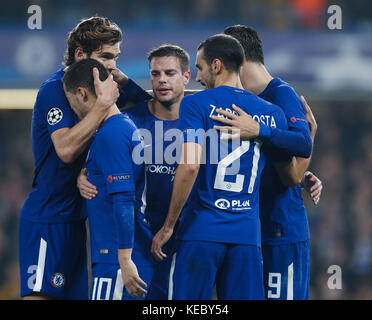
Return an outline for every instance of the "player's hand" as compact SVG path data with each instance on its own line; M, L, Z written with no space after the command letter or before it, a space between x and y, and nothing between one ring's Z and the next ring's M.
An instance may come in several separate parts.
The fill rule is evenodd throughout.
M321 180L315 176L312 172L308 171L306 172L305 172L304 176L301 182L301 186L307 191L311 198L314 204L317 205L319 202L321 194L323 188Z
M154 237L152 241L151 253L152 253L154 257L157 261L161 261L167 257L167 256L162 250L162 248L167 241L169 240L173 233L173 229L165 229L163 226L157 233Z
M303 96L300 97L300 98L305 108L306 112L306 119L307 119L310 131L310 135L313 141L314 141L315 136L317 129L317 123L313 114L310 108L310 107Z
M237 115L231 112L226 111L222 109L216 109L216 112L225 117L211 116L213 120L226 124L226 126L219 126L215 125L213 128L222 132L221 137L222 140L230 140L239 138L245 140L255 138L259 135L259 131L260 127L258 122L256 121L248 114L240 108L233 104L232 108L239 114Z
M125 74L120 70L116 68L111 71L112 77L113 75L113 80L117 83L118 83L119 88L121 88L125 86L128 82L128 76Z
M87 175L87 169L83 168L80 173L77 180L77 187L79 190L81 196L86 199L89 200L93 199L98 193L96 186L95 186L89 182Z
M113 75L109 73L109 75L105 81L101 81L99 77L99 72L97 68L93 68L93 73L95 90L97 97L97 101L101 107L108 110L117 100L119 96L119 92L118 85L113 79Z
M137 299L140 297L144 297L147 293L147 291L142 287L147 287L147 285L139 276L137 268L132 259L127 259L129 260L121 260L120 264L121 268L123 283L128 292L133 298Z

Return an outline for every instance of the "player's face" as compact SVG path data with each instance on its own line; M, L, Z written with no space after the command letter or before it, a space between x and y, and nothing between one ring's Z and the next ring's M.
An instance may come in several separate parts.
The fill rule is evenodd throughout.
M164 57L155 57L151 60L150 65L150 71L152 83L153 93L157 100L167 107L179 102L184 94L184 86L188 83L190 76L190 71L182 72L180 64L180 60L176 57L172 56L168 56Z
M64 88L65 94L68 101L70 105L72 110L76 113L80 120L81 119L89 112L93 100L93 96L87 89L79 87L76 92L77 93L72 93L68 91Z
M198 70L198 72L196 77L196 81L202 84L207 89L214 88L214 77L210 66L209 66L204 58L204 50L203 48L197 52L196 63L196 67Z
M100 50L92 52L89 58L95 59L102 63L106 69L109 73L116 69L116 61L120 53L120 42L117 43L113 45L108 45L106 44L101 47Z

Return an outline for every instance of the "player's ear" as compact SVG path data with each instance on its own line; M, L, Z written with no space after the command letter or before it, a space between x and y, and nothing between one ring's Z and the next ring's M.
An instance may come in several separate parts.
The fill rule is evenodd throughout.
M78 87L77 90L77 95L79 100L85 103L87 102L89 97L88 98L88 93L86 89L82 87Z
M212 70L214 74L216 74L220 73L220 72L222 68L222 64L221 60L216 58L212 62Z
M186 71L186 73L185 71L183 75L184 79L184 85L186 86L189 82L191 76L191 72L190 71Z
M75 55L74 53L75 61L76 62L87 58L87 54L85 53L84 52L82 48L81 47L77 47L75 50Z

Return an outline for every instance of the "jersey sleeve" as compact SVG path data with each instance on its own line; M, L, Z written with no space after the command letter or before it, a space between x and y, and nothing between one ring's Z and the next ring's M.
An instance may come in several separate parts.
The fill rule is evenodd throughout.
M120 192L126 192L135 191L135 186L133 173L132 154L132 147L130 138L121 130L105 130L99 135L97 143L97 151L96 155L98 164L103 172L106 182L107 190L108 194L112 194Z
M312 149L312 141L310 134L309 127L306 118L305 109L295 93L289 88L283 86L281 94L278 94L276 102L278 105L282 106L287 124L288 129L284 130L278 127L276 128L270 128L261 123L259 137L263 139L275 148L277 148L285 151L293 156L297 156L307 158L311 155Z
M180 107L180 117L179 115L180 123L180 128L183 135L184 142L192 142L197 143L203 145L205 138L205 123L203 119L203 115L198 105L189 97L185 97L181 102Z
M279 148L276 147L271 144L269 144L265 146L270 153L271 157L274 162L285 162L291 160L292 156L293 155L284 148L285 147ZM285 116L284 112L278 107L274 112L273 114L274 120L275 118L276 127L271 129L281 130L279 131L283 133L289 132L288 129L288 125ZM283 142L285 141L284 139Z
M286 117L288 125L289 130L296 129L310 135L309 128L306 118L306 112L304 107L301 101L293 89L287 86L282 86L278 88L276 103L277 105L281 106L282 109Z
M121 192L113 194L113 200L114 214L115 224L117 229L118 241L118 249L125 249L134 247L134 232L135 228L134 207L134 192Z
M57 80L51 81L43 85L38 94L37 99L35 106L37 106L39 114L42 120L47 125L49 134L51 134L55 131L62 128L71 128L77 123L78 119L76 115L71 108L65 95L64 89L61 81Z
M151 99L153 97L142 88L136 83L132 80L128 78L128 83L124 87L119 90L120 95L116 103L119 109L122 110L129 101L135 104Z

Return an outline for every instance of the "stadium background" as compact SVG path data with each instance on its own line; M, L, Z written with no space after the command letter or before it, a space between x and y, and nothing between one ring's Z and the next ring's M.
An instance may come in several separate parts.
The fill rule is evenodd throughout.
M0 11L0 160L0 299L19 299L18 238L18 221L20 209L31 187L33 164L30 142L31 113L37 89L60 65L65 50L67 34L81 19L97 14L107 16L122 28L124 35L118 67L148 90L150 86L146 54L153 47L165 42L177 44L185 48L191 55L192 80L187 89L202 89L195 81L195 56L197 45L208 36L221 32L228 25L240 23L256 27L263 39L266 65L271 74L287 81L306 97L319 124L310 170L322 179L324 188L319 206L315 206L304 196L309 219L311 235L311 299L372 299L372 90L372 1L283 0L202 0L172 1L160 0L84 1L80 0L50 1L9 1ZM333 3L342 8L342 30L328 30L327 25L327 7ZM27 25L28 7L34 3L42 8L42 30L30 30ZM330 276L327 271L332 264L342 268L342 289L329 290L327 283Z

